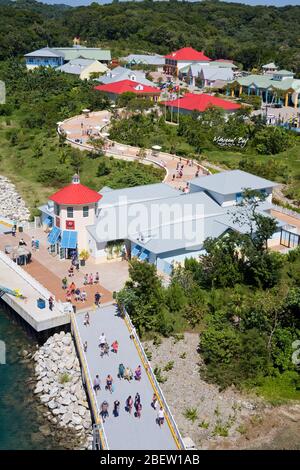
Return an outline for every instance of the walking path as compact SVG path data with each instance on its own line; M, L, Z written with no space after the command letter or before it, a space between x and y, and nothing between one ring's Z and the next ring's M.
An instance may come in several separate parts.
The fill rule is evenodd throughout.
M161 429L156 422L157 412L151 407L152 397L154 392L142 361L134 342L130 337L130 332L125 321L119 316L116 306L110 305L90 312L90 326L84 326L84 312L75 316L76 324L82 343L87 341L88 345L86 356L87 367L92 381L98 373L101 383L101 390L95 395L100 410L101 404L105 399L109 404L109 416L104 423L104 428L109 448L113 450L140 449L145 450L152 449L175 450L177 446L171 430L166 419ZM142 378L140 382L135 380L129 381L117 377L120 362L129 367L134 371L140 364L142 368ZM119 349L117 354L112 352L101 358L98 345L99 337L103 332L110 346L116 339L119 343ZM134 402L136 392L140 394L142 406L141 419L134 416L134 407L131 416L125 409L126 400L130 394ZM105 389L106 378L108 374L112 375L115 389L112 393ZM113 404L115 400L120 400L120 413L118 417L113 416Z
M146 159L140 159L138 155L140 148L115 142L108 140L105 130L109 125L111 114L106 110L101 111L90 113L87 117L84 115L75 116L62 122L59 127L59 132L64 132L67 137L67 141L73 146L82 150L93 150L93 148L88 142L90 137L86 133L87 130L91 130L94 137L101 136L105 138L106 144L106 155L121 159L137 160L143 163L147 164L151 163L165 169L166 173L164 182L179 189L183 189L190 180L195 177L198 168L200 175L208 174L208 171L203 167L195 162L191 162L191 166L187 165L187 159L159 151L155 157L150 149L146 150ZM184 165L182 178L173 177L176 173L176 168L179 163Z

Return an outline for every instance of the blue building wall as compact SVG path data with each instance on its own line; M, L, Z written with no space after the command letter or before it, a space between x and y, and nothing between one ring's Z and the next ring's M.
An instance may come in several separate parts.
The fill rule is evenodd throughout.
M62 57L25 57L26 65L31 66L40 67L44 66L45 67L51 67L55 68L60 66L63 65L64 61Z

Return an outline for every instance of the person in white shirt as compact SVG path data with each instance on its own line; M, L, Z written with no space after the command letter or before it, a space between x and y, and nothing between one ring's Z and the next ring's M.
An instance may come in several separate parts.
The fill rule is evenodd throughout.
M99 339L99 345L100 347L105 345L107 342L106 337L104 333L102 333Z
M164 411L162 407L161 406L158 412L158 416L157 421L159 426L162 426L164 423Z

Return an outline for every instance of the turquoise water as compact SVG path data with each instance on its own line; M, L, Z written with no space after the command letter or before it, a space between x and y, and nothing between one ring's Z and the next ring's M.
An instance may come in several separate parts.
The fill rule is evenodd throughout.
M20 325L15 324L10 318L8 313L2 309L0 304L0 340L6 342L6 365L0 364L0 450L11 450L22 449L26 450L43 449L58 449L63 447L57 444L52 436L46 437L38 430L41 425L49 425L38 408L40 407L32 391L34 384L30 381L33 374L33 360L26 363L21 363L22 359L18 353L24 349L28 351L35 346L36 342L29 338Z

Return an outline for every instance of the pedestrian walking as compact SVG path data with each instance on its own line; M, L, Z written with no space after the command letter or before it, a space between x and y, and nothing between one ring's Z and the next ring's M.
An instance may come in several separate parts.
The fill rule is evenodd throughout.
M94 283L97 284L99 284L99 273L97 272L96 271Z
M86 340L83 345L84 352L86 353L87 352L88 344Z
M109 405L107 401L103 401L101 405L101 411L100 413L104 424L106 418L110 417L109 416L109 412L108 411Z
M119 344L117 340L116 340L112 343L111 348L112 346L112 350L116 355L118 351Z
M136 409L137 404L141 402L141 399L139 393L136 393L135 398L135 400L134 405Z
M98 291L96 292L94 298L95 296L95 305L98 307L100 303L101 299L101 295Z
M119 416L120 402L119 400L115 400L114 402L114 406L113 413L115 417L118 417Z
M120 365L119 363L118 372L118 376L121 380L122 379L124 378L125 368L122 362Z
M142 370L141 372L141 367L140 365L136 368L135 373L135 380L140 381L141 379Z
M152 406L155 411L157 407L157 397L155 393L154 392L152 399L151 406Z
M101 390L101 385L99 375L96 375L95 380L94 378L93 388L96 394L97 394L98 391Z
M90 326L90 319L89 312L86 312L84 318L84 326Z
M84 278L83 284L86 285L88 284L88 274L86 274L85 273Z
M100 336L99 341L99 347L101 347L105 346L105 345L107 342L106 337L104 333L103 332Z
M16 225L13 225L12 230L11 232L13 237L16 237L16 233L17 227Z
M138 404L137 402L136 413L136 417L140 419L141 417L142 404L139 402Z
M34 252L36 247L35 244L35 240L34 236L32 236L31 243L31 247Z
M158 412L157 418L157 422L160 427L164 424L164 411L162 407L161 406Z
M106 383L106 389L110 391L111 394L113 391L113 379L111 375L110 374L107 376Z
M126 401L126 409L129 414L131 414L132 413L133 401L131 396L129 396Z
M73 277L74 275L74 269L73 265L71 265L68 270L68 275L69 277Z
M62 288L63 290L67 289L68 279L67 281L66 275L62 280Z
M49 308L51 312L53 310L54 302L54 298L51 296L50 296L48 301L49 305Z
M89 284L92 285L93 285L94 279L92 272L89 277Z

